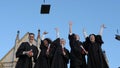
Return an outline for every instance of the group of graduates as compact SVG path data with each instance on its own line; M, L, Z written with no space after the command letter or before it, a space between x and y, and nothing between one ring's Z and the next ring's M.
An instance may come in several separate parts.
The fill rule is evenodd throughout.
M65 39L59 37L59 29L57 28L55 29L57 37L53 42L50 38L44 38L45 35L49 33L48 32L44 32L42 36L40 41L41 41L40 47L36 47L33 43L34 39L34 35L33 33L29 33L29 40L30 41L21 43L21 44L16 53L16 57L19 58L18 60L15 68L68 68L68 64L70 61L70 68L109 68L103 54L101 46L102 46L103 42L102 38L102 34L104 27L104 25L102 25L100 31L98 35L92 34L91 33L88 37L85 30L83 30L84 35L85 39L85 41L83 42L80 41L80 38L78 34L72 33L72 24L70 21L69 26L69 33L68 37L69 41L70 51L66 48L65 47L66 42ZM34 66L32 62L32 61L34 61ZM84 57L87 56L87 59Z

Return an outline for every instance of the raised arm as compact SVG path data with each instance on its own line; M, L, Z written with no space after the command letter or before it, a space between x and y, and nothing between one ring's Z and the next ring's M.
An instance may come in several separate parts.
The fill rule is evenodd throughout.
M84 38L87 38L88 36L85 29L83 27L83 32Z
M57 28L55 28L56 34L56 38L60 38L59 31L59 29Z
M39 49L39 45L41 44L40 32L40 30L38 30L37 42L37 46Z
M100 28L99 35L101 35L102 37L103 29L106 28L104 24L102 24Z
M38 57L41 51L40 47L41 43L40 32L40 30L38 30L37 42L37 46L38 52L37 58Z
M44 40L46 34L47 34L49 33L45 31L45 33L44 31L40 40L40 34L38 30L38 39L37 37L38 42L37 43L38 53L37 57L39 57L41 50L40 46L41 48L41 44L43 44L43 40Z
M44 40L46 34L48 34L48 32L44 31L46 32L43 32L41 40Z
M70 22L69 25L69 33L71 36L72 32L72 22Z

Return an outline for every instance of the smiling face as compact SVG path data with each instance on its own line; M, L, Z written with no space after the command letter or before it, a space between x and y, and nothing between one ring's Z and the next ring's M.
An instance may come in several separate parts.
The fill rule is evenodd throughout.
M44 40L43 42L46 47L48 47L48 43L49 44L47 40Z
M75 38L76 36L76 40L80 40L79 34L78 36L76 33Z
M91 42L95 42L95 35L90 35L90 40Z
M73 34L73 38L76 40L80 40L80 36L77 34Z
M29 39L30 43L33 43L34 39L34 34L29 34Z

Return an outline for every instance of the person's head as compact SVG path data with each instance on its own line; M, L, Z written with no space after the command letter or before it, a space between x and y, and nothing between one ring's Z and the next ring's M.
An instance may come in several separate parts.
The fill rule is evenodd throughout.
M60 40L60 44L64 45L65 47L66 41L66 40L62 38Z
M95 34L90 34L89 38L91 42L95 42Z
M34 33L29 33L29 41L32 43L34 40Z
M74 34L74 38L77 40L80 40L80 38L78 34Z
M48 45L52 43L52 40L48 38L45 38L43 41L44 44L47 48L48 46Z
M80 36L76 34L75 37L76 35L76 40L80 40Z

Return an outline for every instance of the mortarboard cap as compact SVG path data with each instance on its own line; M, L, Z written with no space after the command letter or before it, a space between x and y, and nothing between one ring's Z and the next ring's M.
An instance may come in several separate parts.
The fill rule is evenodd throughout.
M51 5L49 4L42 4L41 7L41 12L39 13L44 14L49 14L50 8Z

